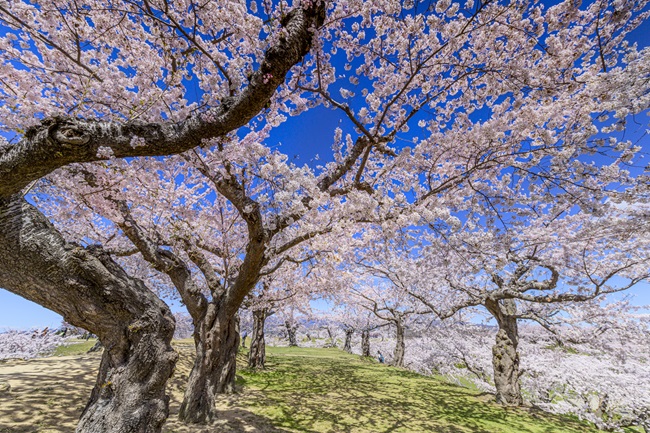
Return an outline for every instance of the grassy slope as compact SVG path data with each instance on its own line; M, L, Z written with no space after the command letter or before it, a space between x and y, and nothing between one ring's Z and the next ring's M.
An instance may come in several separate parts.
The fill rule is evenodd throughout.
M312 432L429 432L452 433L468 432L479 433L552 433L597 432L595 428L568 417L553 416L546 413L503 408L490 402L490 397L437 379L386 366L332 349L269 348L268 371L258 372L247 370L240 371L245 388L253 392L244 394L238 404L258 415L270 418L275 426L291 431Z
M177 419L178 409L193 360L192 342L183 341L174 343L181 356L168 389L171 395L170 417L164 429L164 433L280 433L297 432L320 433L354 433L425 432L448 433L597 433L596 429L567 417L557 417L545 413L501 408L491 402L491 396L447 383L437 378L426 377L359 358L335 349L269 348L267 370L259 372L239 368L241 394L218 400L219 419L215 427L183 426ZM9 381L13 388L9 395L0 395L0 433L67 433L72 431L93 385L100 354L80 355L93 343L84 341L67 347L65 356L28 360L8 360L0 363L0 379ZM245 361L244 352L238 359Z
M87 353L95 344L97 340L93 338L94 339L83 340L85 339L71 339L66 342L66 344L57 347L52 355L57 356L61 356L82 355Z

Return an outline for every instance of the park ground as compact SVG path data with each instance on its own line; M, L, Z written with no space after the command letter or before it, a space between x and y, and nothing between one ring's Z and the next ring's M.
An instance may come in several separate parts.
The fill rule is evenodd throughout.
M257 372L243 368L245 351L240 354L241 367L238 372L238 394L225 397L219 403L220 421L209 428L183 426L176 420L181 398L192 363L192 344L188 341L176 342L180 357L175 374L170 383L171 413L164 431L168 433L246 432L261 433L305 432L312 433L396 433L400 432L479 433L595 433L600 431L571 417L557 416L530 409L504 409L491 401L492 396L446 382L442 378L422 376L405 370L391 367L334 349L268 347L267 370ZM72 432L94 382L100 355L84 353L93 343L85 342L62 348L52 357L30 360L14 360L0 361L0 381L8 381L12 392L0 396L0 433L55 433Z

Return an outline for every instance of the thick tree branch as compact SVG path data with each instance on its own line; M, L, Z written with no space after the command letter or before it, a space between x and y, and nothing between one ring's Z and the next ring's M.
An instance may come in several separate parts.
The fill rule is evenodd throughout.
M197 320L203 317L207 309L208 301L194 282L191 272L186 263L171 251L163 249L152 240L148 236L135 220L125 202L117 202L118 207L125 221L117 224L129 239L140 251L144 259L150 263L159 271L168 275L179 293L193 319Z
M242 126L263 109L275 91L284 82L287 72L306 55L312 44L312 30L320 26L325 19L325 2L310 2L306 9L297 7L285 18L284 34L277 43L269 48L257 71L252 74L249 85L236 95L223 100L221 105L204 113L198 113L179 123L165 122L148 123L135 121L126 123L86 120L64 117L54 117L43 120L39 126L30 129L18 143L2 149L0 153L0 197L6 198L26 187L31 181L41 178L58 168L71 163L96 161L104 158L97 155L100 147L110 148L115 157L154 156L179 153L200 145L204 140L221 136Z

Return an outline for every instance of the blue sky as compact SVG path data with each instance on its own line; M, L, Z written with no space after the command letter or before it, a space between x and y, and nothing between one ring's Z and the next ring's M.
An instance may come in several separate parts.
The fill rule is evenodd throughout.
M298 165L306 163L311 166L315 166L314 159L319 154L322 163L331 159L330 147L336 126L342 126L345 131L348 125L341 125L341 114L335 110L318 107L300 115L299 119L291 119L275 130L270 145L276 147L286 154ZM0 288L0 330L6 328L59 327L62 318L57 314ZM627 293L633 295L633 305L650 305L650 283L642 283ZM650 45L650 19L631 34L629 39L642 47ZM640 143L646 153L650 153L650 139L647 135ZM183 309L179 304L171 304L172 310L178 311ZM649 118L645 116L640 120L647 125ZM547 3L557 3L555 0Z

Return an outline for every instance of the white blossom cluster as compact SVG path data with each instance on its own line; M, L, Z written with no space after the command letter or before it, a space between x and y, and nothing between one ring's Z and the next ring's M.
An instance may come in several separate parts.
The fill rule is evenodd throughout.
M42 330L35 329L26 331L18 330L8 330L0 333L0 359L25 359L46 356L52 353L56 348L64 343L65 339L53 331L46 328Z

